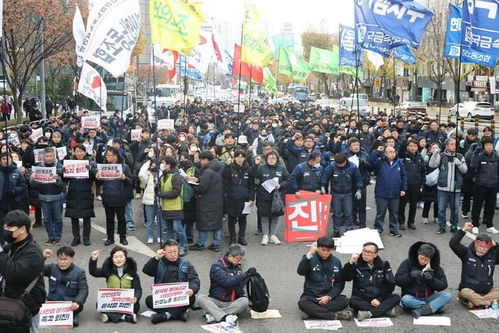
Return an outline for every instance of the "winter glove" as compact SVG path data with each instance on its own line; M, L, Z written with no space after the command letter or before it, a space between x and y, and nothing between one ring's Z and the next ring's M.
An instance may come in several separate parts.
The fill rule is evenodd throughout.
M432 271L426 270L428 271L426 271L422 273L422 277L427 281L431 281L433 279L433 275Z
M459 167L462 163L463 162L456 157L454 157L454 161L453 159L455 165Z
M421 272L417 270L414 270L409 273L411 274L409 274L412 279L417 279L421 276Z
M357 190L355 194L355 196L354 194L356 200L361 200L362 197L361 190Z

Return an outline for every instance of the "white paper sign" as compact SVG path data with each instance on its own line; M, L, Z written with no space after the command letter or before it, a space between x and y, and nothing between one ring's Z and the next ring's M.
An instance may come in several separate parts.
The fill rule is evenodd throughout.
M481 310L471 310L469 311L478 317L478 318L482 319L495 318L499 318L499 310L485 309Z
M103 179L120 179L123 173L121 164L98 164L97 167L99 174L100 178Z
M63 147L56 147L57 155L58 160L62 161L67 155L67 149L64 145Z
M360 321L355 318L356 325L359 327L377 327L375 328L388 327L393 326L393 325L392 321L388 318L375 318L367 319Z
M153 302L153 308L155 309L176 307L185 306L189 306L189 296L187 295L187 291L189 288L188 282L180 282L178 283L171 283L153 284L152 288Z
M93 155L93 145L91 144L84 144L86 151L87 154L89 155Z
M202 325L201 328L206 331L213 333L239 333L241 332L237 326L232 326L227 323L223 320L222 322L214 324L208 325Z
M169 129L174 129L174 120L172 119L160 119L162 120L158 120L157 128L158 130Z
M255 205L253 204L248 203L250 202L245 202L245 203L242 213L244 215L251 214L253 211L255 207Z
M421 317L413 319L413 324L416 325L437 326L451 326L451 320L449 317L433 316L421 316Z
M43 162L44 150L45 149L34 149L33 151L35 163L38 163Z
M140 141L141 139L141 137L142 129L132 129L131 132L131 141Z
M95 129L99 127L100 125L100 119L98 115L94 115L96 116L86 116L82 117L81 123L81 127L87 129Z
M348 231L340 238L336 246L336 252L344 254L357 254L361 253L363 245L367 242L373 242L377 244L379 249L383 249L384 245L377 231L373 229L367 228L359 229Z
M264 319L281 318L281 316L279 310L275 309L268 309L267 311L263 312L258 312L251 310L250 309L250 314L252 319Z
M20 142L19 137L17 133L9 133L8 138L8 143L16 146L20 145Z
M244 113L245 111L245 105L243 104L235 104L234 107L234 111L237 113Z
M57 181L53 178L56 176L56 167L42 167L32 166L31 180L36 181L40 183L54 183Z
M266 180L262 185L270 194L278 185L279 187L279 183L277 178L274 178Z
M73 312L70 308L72 304L71 300L67 302L63 301L48 301L43 304L39 311L39 326L42 327L73 328Z
M63 164L64 168L64 172L63 177L66 178L71 178L88 179L89 177L89 169L88 171L89 161L87 160L64 160Z
M343 327L339 320L305 320L304 322L306 329L316 329L329 330L333 330L335 331Z
M30 138L35 144L39 138L43 136L43 130L42 128L38 128L33 130L30 136Z
M97 312L111 312L129 314L133 314L133 305L130 300L134 297L134 290L132 289L103 288L99 288L97 298Z

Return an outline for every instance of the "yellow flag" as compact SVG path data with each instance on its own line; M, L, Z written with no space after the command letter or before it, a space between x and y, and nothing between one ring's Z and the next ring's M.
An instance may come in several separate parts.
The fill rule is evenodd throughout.
M249 63L256 66L265 67L271 63L272 59L272 51L271 46L266 34L263 23L261 19L260 14L253 6L245 2L245 15L243 29L243 37L241 58L243 62Z
M160 45L162 48L181 52L185 54L189 54L193 48L198 45L200 38L200 29L201 25L204 21L204 17L201 10L201 1L195 0L150 0L150 5L149 12L151 27L151 37L152 43Z

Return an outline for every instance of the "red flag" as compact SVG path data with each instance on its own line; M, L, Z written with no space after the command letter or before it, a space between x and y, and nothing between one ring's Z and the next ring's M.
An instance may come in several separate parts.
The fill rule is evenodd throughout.
M179 56L179 55L178 51L172 51L174 56L174 65L172 69L168 69L167 74L169 82L170 81L172 80L176 73L176 66Z
M214 34L212 32L212 41L214 50L217 60L219 63L223 63L223 60L221 52L217 42L216 42Z
M239 74L239 70L241 66L241 76L248 78L250 78L257 83L262 84L263 82L263 69L257 66L251 65L245 62L240 62L241 51L241 47L236 44L234 49L233 68L233 78Z

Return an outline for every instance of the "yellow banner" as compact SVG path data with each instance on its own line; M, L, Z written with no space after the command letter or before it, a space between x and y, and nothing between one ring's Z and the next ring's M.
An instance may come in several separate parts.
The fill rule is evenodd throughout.
M151 27L151 37L152 43L160 45L162 48L181 52L185 54L189 54L193 48L198 45L200 38L200 29L201 25L204 21L204 17L201 10L201 2L196 0L150 0L150 5L149 12Z
M254 7L245 2L245 14L243 30L243 37L241 58L243 62L249 63L256 66L263 67L268 66L272 60L272 51L271 46L266 34L260 14Z

